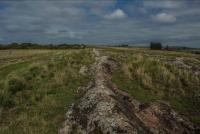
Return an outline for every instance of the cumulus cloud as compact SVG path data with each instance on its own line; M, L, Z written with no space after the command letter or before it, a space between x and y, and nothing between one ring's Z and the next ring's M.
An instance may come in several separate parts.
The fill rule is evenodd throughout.
M137 43L148 43L155 40L160 40L176 44L177 45L181 45L185 42L188 46L192 45L198 47L199 46L200 32L200 17L198 16L199 12L199 7L198 3L192 4L185 4L185 8L180 8L182 2L169 0L159 1L144 0L144 2L132 1L120 2L117 0L104 0L98 1L90 0L84 1L86 0L39 0L0 0L0 38L4 39L0 43L21 42L32 42L48 44L49 43L57 44L62 43L75 43L98 44L123 43L127 42L132 44Z
M160 13L154 16L152 16L152 19L157 22L168 23L172 23L176 21L176 17L170 14L166 13Z
M126 17L126 15L123 10L119 9L118 9L113 12L107 15L105 15L105 18L108 19L122 19Z

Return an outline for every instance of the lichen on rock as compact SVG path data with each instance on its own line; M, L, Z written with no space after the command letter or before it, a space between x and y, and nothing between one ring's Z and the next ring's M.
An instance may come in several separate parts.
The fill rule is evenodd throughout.
M77 92L79 99L76 103L72 105L66 115L66 119L62 127L59 131L60 134L125 134L148 134L153 133L157 134L162 133L172 133L176 134L183 133L189 134L190 133L196 133L194 126L188 121L186 121L177 114L169 105L164 102L144 103L146 104L141 103L130 96L126 93L120 90L112 83L111 79L111 75L113 71L117 66L117 62L114 60L106 56L101 56L97 50L94 50L93 49L96 61L93 66L92 69L95 78L90 83L87 87L80 87ZM80 72L85 72L84 69Z

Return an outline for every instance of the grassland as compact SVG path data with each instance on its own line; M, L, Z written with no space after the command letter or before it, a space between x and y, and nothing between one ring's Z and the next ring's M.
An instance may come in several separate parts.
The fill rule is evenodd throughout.
M120 65L119 69L117 69L113 75L113 82L122 90L127 92L142 102L151 102L159 100L167 102L177 111L181 114L187 117L196 124L200 124L200 115L199 117L200 109L200 97L199 99L200 91L200 77L199 73L200 67L200 56L194 54L183 52L157 51L150 50L144 49L121 49L111 48L102 50L102 53L109 55L118 61L119 61Z
M57 133L60 126L64 119L64 116L71 103L76 101L76 89L80 86L86 85L92 78L92 76L81 76L79 73L79 69L84 65L88 66L94 62L91 49L88 48L84 49L50 50L0 50L0 133L3 134L53 134ZM146 49L134 48L105 48L103 49L99 48L101 55L108 55L116 60L120 65L118 69L116 69L112 77L112 81L122 90L127 92L135 98L142 102L151 102L161 100L170 103L173 108L181 114L187 117L196 124L200 124L200 73L200 56L186 52L156 51Z
M63 121L65 113L69 107L70 104L76 100L75 92L78 87L82 85L87 84L91 77L83 76L85 77L79 75L79 70L81 66L91 64L93 61L90 49L78 50L72 50L67 50L12 50L6 51L4 50L0 52L1 57L2 61L8 61L6 65L4 64L0 70L0 133L3 134L33 134L44 134L46 133L51 134L57 133L58 129Z

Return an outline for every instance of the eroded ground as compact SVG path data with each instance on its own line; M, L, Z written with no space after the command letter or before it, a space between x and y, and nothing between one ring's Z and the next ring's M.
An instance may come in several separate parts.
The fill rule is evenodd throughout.
M182 115L186 116L193 122L199 125L200 117L200 76L199 72L200 68L200 55L183 52L165 51L156 51L144 49L113 49L105 50L105 49L101 52L107 54L121 62L119 69L113 74L112 81L122 90L127 92L131 95L142 102L152 102L156 100L163 100L168 103L177 111Z
M66 120L63 125L60 131L61 134L77 133L86 134L93 134L100 133L104 134L117 133L121 134L124 133L130 134L139 133L189 133L197 133L199 130L197 126L193 125L190 121L185 119L180 116L165 102L156 100L155 102L142 103L130 95L125 92L119 90L116 85L112 83L112 73L119 67L119 62L107 56L100 56L99 51L94 49L93 52L95 56L96 62L88 70L92 71L94 75L94 80L86 87L81 87L78 91L79 101L73 104L66 116ZM103 52L100 54L104 54Z

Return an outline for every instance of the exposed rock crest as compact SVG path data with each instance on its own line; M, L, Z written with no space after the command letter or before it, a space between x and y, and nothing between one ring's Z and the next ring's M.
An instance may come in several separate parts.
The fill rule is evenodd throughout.
M180 134L184 133L186 134L193 133L197 133L194 127L189 121L185 121L184 119L177 115L175 111L171 109L169 105L163 102L158 102L146 104L142 104L127 94L118 89L111 81L111 75L113 71L117 66L117 62L114 60L106 56L100 56L99 52L95 49L93 50L96 60L91 70L93 70L95 75L94 81L88 84L88 86L79 88L77 94L80 98L76 103L72 105L70 109L67 113L65 122L63 123L63 127L60 129L59 134L148 134L152 133L157 134L166 134L164 133ZM81 71L83 73L86 68Z

